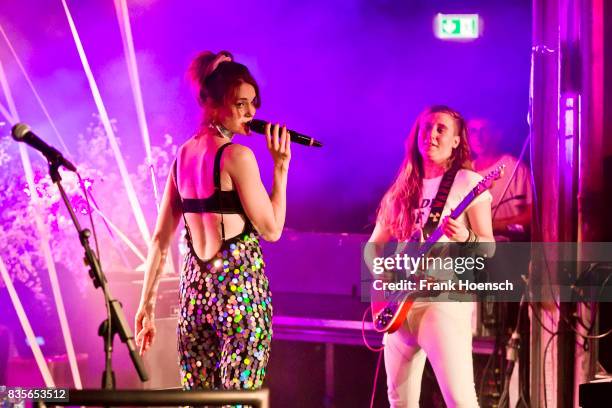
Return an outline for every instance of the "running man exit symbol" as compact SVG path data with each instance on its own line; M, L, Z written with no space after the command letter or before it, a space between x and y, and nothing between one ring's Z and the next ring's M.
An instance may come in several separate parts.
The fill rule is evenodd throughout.
M434 20L434 28L435 34L438 38L447 40L462 39L476 39L479 35L479 18L478 14L446 14L438 13Z

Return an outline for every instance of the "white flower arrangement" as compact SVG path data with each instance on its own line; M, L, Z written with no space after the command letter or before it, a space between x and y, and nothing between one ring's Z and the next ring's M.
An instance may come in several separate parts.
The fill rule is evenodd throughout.
M31 193L27 184L16 144L9 136L0 138L0 166L8 171L0 172L0 255L5 263L12 280L20 282L30 289L36 298L49 310L51 295L45 284L47 272L45 262L39 247L41 238L33 218L35 211L41 217L48 231L52 254L59 274L69 274L63 278L73 280L81 291L92 282L83 263L83 252L77 234L57 188L51 181L47 167L43 161L32 161L37 201L36 205L30 198ZM99 118L95 117L85 133L78 136L77 153L73 159L87 188L99 210L133 242L141 251L146 253L147 243L143 241L128 204L124 187L107 136ZM101 218L93 211L95 225L101 251L100 258L105 273L132 269L141 262L116 235L109 232ZM148 225L153 225L156 215L156 208L149 163L138 164L134 173L130 173L130 178L138 196ZM78 179L74 173L61 171L62 184L80 221L82 227L90 228L89 211ZM170 135L164 135L164 146L152 146L152 162L158 186L163 186L171 167L177 148ZM92 237L90 244L95 249L95 242ZM0 280L0 291L4 286L4 282Z

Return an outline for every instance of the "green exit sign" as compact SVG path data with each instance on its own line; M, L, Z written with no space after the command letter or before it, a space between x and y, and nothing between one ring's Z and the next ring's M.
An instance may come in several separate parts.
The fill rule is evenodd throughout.
M478 14L444 14L440 13L436 15L434 22L434 28L436 36L441 39L476 39L479 35L479 18Z

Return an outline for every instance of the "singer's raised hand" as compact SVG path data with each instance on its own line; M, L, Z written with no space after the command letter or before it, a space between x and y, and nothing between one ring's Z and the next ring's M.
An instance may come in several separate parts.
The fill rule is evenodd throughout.
M266 134L267 146L272 156L275 167L284 170L288 170L289 164L291 157L291 145L290 136L285 125L281 127L278 123L272 126L271 122L266 124Z

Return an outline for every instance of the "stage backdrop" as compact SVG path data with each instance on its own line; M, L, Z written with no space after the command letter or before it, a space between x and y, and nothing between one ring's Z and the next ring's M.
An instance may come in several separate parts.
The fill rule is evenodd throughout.
M527 132L531 8L530 1L374 0L307 1L281 0L265 1L127 0L144 105L157 171L157 184L162 188L177 147L198 129L201 113L185 73L192 58L201 50L229 50L252 71L261 88L262 106L256 117L278 122L323 141L325 148L317 149L294 146L289 184L287 231L281 244L294 245L293 252L280 245L266 247L273 289L280 293L292 290L290 278L303 283L299 289L307 294L316 287L316 279L331 267L334 278L320 293L349 296L360 271L347 268L359 260L344 250L369 235L378 201L394 177L404 155L404 141L417 114L428 104L448 104L469 117L477 115L491 118L504 131L504 147L517 153ZM0 35L0 60L21 121L29 124L36 133L74 160L90 183L101 211L145 253L147 244L139 232L97 111L61 1L0 1L0 24L65 141L64 147L44 115L4 37ZM77 239L53 185L43 177L48 173L42 158L29 148L42 207L32 208L16 143L8 137L11 125L0 111L0 250L47 357L65 352L32 213L37 212L50 227L51 242L75 346L86 387L98 386L103 362L97 328L105 315L100 291L94 291L83 264ZM149 229L153 228L156 210L117 18L112 0L88 1L66 0L117 136ZM116 297L124 302L128 320L132 322L140 291L141 272L133 272L142 262L115 234L113 243L105 226L96 215L102 262ZM23 384L37 372L6 291L0 283L0 310L7 311L0 321L0 343L6 344L6 333L12 332L12 348L0 350L0 372L16 373L8 382ZM467 42L443 42L433 35L433 17L438 13L479 13L484 25L481 38ZM266 185L270 186L272 165L262 135L235 138L255 150ZM119 383L125 388L138 385L124 347L116 343L115 366ZM65 181L84 226L89 226L84 201L76 196L76 181L66 174ZM176 277L166 281L169 293L176 293ZM55 369L68 373L66 362L60 358ZM0 92L0 104L5 108L11 103ZM175 269L179 262L177 245L173 245ZM165 337L158 345L173 345L175 340ZM279 269L288 263L300 268ZM69 383L69 374L59 376ZM10 366L2 371L2 360Z
M313 1L297 2L288 0L215 2L207 1L133 0L128 3L147 119L153 144L162 144L167 133L179 144L196 131L200 117L197 103L184 74L192 57L200 50L228 50L251 69L261 88L263 104L257 117L281 122L325 142L323 150L295 147L290 176L288 226L299 230L339 232L368 232L377 203L395 174L403 156L403 142L417 113L428 104L448 104L468 116L483 115L493 118L503 130L507 147L516 150L526 133L531 25L531 2L424 0ZM84 133L96 111L61 2L28 0L0 3L0 20L66 141L76 141L78 133ZM117 132L130 167L142 162L144 154L113 1L67 1L110 116L117 120ZM22 119L53 144L59 145L3 40L0 56ZM433 17L438 13L479 13L484 24L482 37L472 42L449 42L436 39L432 33ZM265 180L269 183L271 165L261 136L236 139L255 148ZM0 130L8 135L8 125Z

